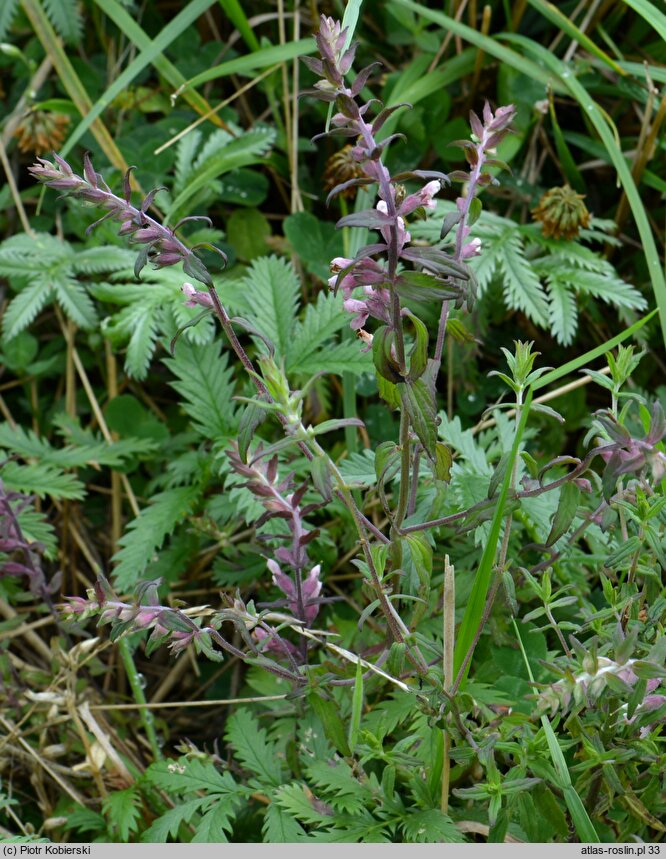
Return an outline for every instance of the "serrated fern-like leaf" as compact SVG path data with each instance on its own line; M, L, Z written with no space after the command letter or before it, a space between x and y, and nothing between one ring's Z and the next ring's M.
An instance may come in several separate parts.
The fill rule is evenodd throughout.
M78 4L75 0L43 0L45 11L55 30L65 41L71 44L80 39L82 34L82 20Z
M215 440L233 435L237 428L236 410L232 399L234 395L233 370L229 367L227 353L221 353L221 344L219 340L200 346L192 345L183 340L176 345L174 358L165 359L165 363L179 380L170 383L183 399L183 407L190 417L196 430L206 439Z
M276 346L277 360L287 355L296 313L300 288L299 280L291 264L285 260L271 256L260 258L253 262L244 280L246 291L246 301L253 325Z
M260 777L263 782L277 786L282 783L282 769L277 755L275 745L268 740L266 731L259 724L255 716L246 707L235 711L227 721L225 736L226 740L232 747L238 760L250 771Z
M451 819L438 809L410 810L400 823L400 827L405 836L405 841L409 843L459 843L464 842L464 838Z
M349 765L342 761L337 761L334 766L325 761L313 761L307 768L308 780L326 793L326 801L337 810L344 812L355 813L360 811L371 797L370 793L354 776Z
M147 439L129 438L110 443L100 438L95 438L92 433L84 434L85 442L58 448L52 446L47 439L37 436L33 431L17 425L13 427L3 422L0 426L0 447L24 458L37 458L42 463L65 469L83 467L91 464L120 467L129 459L141 453L149 453L155 450L156 443Z
M333 826L335 819L314 808L305 793L303 785L294 782L294 784L284 785L275 792L273 801L299 821L308 825L317 826Z
M158 494L152 499L150 504L129 524L126 532L120 540L121 549L114 556L115 563L114 580L118 589L126 590L133 586L142 577L156 550L161 548L166 538L191 511L201 494L201 488L197 485L172 489Z
M363 727L381 739L390 734L401 724L414 717L413 701L410 696L400 693L387 698L381 702L363 717Z
M64 472L59 468L41 463L33 464L22 464L12 461L8 461L2 467L2 479L7 489L29 495L36 495L41 498L48 497L56 499L65 499L80 500L84 497L85 491L84 484L73 475Z
M186 801L182 801L155 820L141 836L141 841L145 843L166 843L170 837L175 839L178 834L181 825L189 823L198 812L210 804L211 796L205 796Z
M438 431L439 437L461 454L464 459L478 472L490 476L492 469L487 460L486 454L483 448L478 442L470 429L463 430L460 418L456 416L450 420L445 413L439 412L440 421Z
M503 275L502 284L505 299L509 307L523 311L532 321L542 327L546 327L548 318L548 306L545 294L539 279L525 257L523 247L519 236L514 232L507 231L503 238L498 264Z
M177 761L161 761L150 765L147 770L145 776L149 783L171 795L200 791L204 791L209 794L222 794L233 793L239 789L233 777L229 772L221 773L211 762L182 757Z
M140 283L100 282L90 286L90 292L97 299L114 305L125 306L145 301L147 288L151 294L151 305L159 300L168 300L169 292L158 285ZM123 272L123 276L129 277L133 276L128 272ZM157 298L152 297L152 293L157 293ZM145 269L142 274L146 273Z
M635 309L643 309L647 308L647 302L636 289L616 276L613 269L609 266L610 271L580 271L572 272L572 281L581 293L588 294L619 307L625 307ZM557 277L564 279L569 272L561 272Z
M361 344L356 340L349 340L326 348L312 355L298 365L298 372L308 376L318 373L327 373L339 375L348 372L359 375L372 370L372 361L371 354L362 351Z
M5 0L0 6L0 41L5 41L10 29L19 5L19 0Z
M3 330L6 337L14 337L28 326L47 303L55 299L60 305L68 318L72 319L78 326L89 330L97 324L96 309L79 277L106 271L116 271L128 264L128 251L113 247L81 248L47 234L40 234L32 236L22 234L12 237L0 245L0 274L7 277L13 290L19 293L9 304L3 319Z
M159 332L159 321L160 309L155 295L149 300L142 300L124 308L113 316L104 320L102 327L104 334L108 336L114 346L120 346L127 342L127 347L124 364L125 369L131 377L141 380L146 376L154 353Z
M320 372L340 374L348 371L359 374L370 369L372 365L370 354L362 352L358 342L353 340L331 345L330 342L336 333L348 325L348 318L341 305L341 300L331 294L319 293L316 304L308 304L303 319L296 322L286 354L286 368L288 373L301 373L308 376Z
M191 325L181 333L181 338L185 334L185 339L192 344L201 345L208 343L215 337L215 319L211 313L198 321L195 325ZM179 330L192 321L193 315L193 308L189 308L182 302L179 303L175 302L170 305L169 310L173 317L174 327L174 333ZM199 315L201 311L198 309L194 315Z
M45 233L38 233L31 235L20 233L11 237L0 244L0 274L10 277L14 275L25 277L32 272L42 272L55 264L73 260L74 253L71 245L67 242Z
M574 338L577 322L576 295L586 293L621 308L642 309L646 306L645 300L635 288L621 280L612 265L597 251L587 246L582 242L606 240L615 224L594 218L591 230L583 231L578 241L557 239L544 236L540 224L521 225L485 210L473 228L473 234L481 239L482 255L469 261L478 281L480 295L490 282L500 277L507 306L520 310L543 328L549 328L560 342L566 345ZM456 209L451 201L438 201L436 216L410 226L413 237L425 239L436 245L439 238L438 232L442 217Z
M44 282L38 281L24 289L10 302L3 316L2 324L3 328L3 334L6 339L12 339L31 324L38 314L51 298L54 291Z
M97 324L97 314L93 303L84 287L70 276L63 273L58 276L54 276L52 280L52 287L57 301L68 318L85 330L91 330Z
M551 329L557 341L563 345L570 345L573 341L578 325L578 314L575 295L568 285L563 283L556 278L548 279L547 286L549 301L549 314Z
M346 326L348 320L342 308L340 299L333 295L320 292L315 303L307 306L303 319L296 322L291 339L286 351L286 371L292 371L318 351L340 330Z
M538 536L539 541L545 541L551 529L552 522L552 518L558 506L560 494L560 490L556 489L555 491L547 492L529 499L529 503L521 502L520 511L520 517L522 521L531 523Z
M369 811L365 810L357 815L342 815L334 819L335 826L325 832L320 831L313 834L312 840L328 843L391 843L391 835L395 828L395 823L391 821L378 821Z
M75 272L83 274L94 274L124 270L133 265L136 253L127 249L110 245L85 248L78 251L74 257L72 264Z
M206 167L209 160L220 152L234 140L234 136L224 129L217 129L210 134L203 144L196 158L192 162L192 172L189 177L190 179L198 173L201 173Z
M139 308L131 308L134 312L128 315L133 323L132 330L126 353L125 366L128 373L133 377L140 380L146 377L155 348L159 331L158 326L158 320L153 316L141 313Z
M366 450L361 451L363 452L353 453L340 462L339 469L346 482L351 485L362 486L372 486L376 483L375 462L374 451Z
M175 173L173 187L173 192L176 196L184 189L195 168L195 156L201 142L202 135L200 131L195 130L179 141L177 148L177 153L175 167Z
M189 201L200 191L221 175L235 169L257 163L269 150L275 139L275 130L268 126L258 126L235 137L222 130L217 130L211 135L197 161L196 168L189 177L186 185L175 198L167 214L167 220L171 220L175 215L185 212Z
M197 824L192 843L224 843L228 842L226 834L232 832L232 822L240 805L240 797L232 795L221 797L215 797L215 801L211 803L211 807L204 813L201 819Z
M181 290L183 275L181 270L168 269L154 270L145 269L142 273L143 282L137 285L132 272L123 271L113 275L112 282L91 284L88 291L99 300L124 307L103 322L103 331L117 348L127 344L125 369L133 378L143 379L148 371L160 334L169 342L178 328L199 314L202 308L186 308ZM205 318L197 326L186 328L178 342L200 343L209 341L214 333L214 322Z
M272 801L265 814L262 829L264 843L295 843L308 840L307 834L301 825L293 816Z
M77 832L96 833L106 830L106 822L103 816L94 810L84 807L80 805L76 805L72 810L68 811L67 820L69 828Z
M527 250L532 265L540 277L545 277L552 273L556 273L561 266L565 265L571 268L577 268L598 271L603 267L604 261L598 253L573 241L564 241L556 242L554 239L541 239L538 243L529 244Z
M137 831L140 812L140 799L137 787L134 786L123 790L110 792L102 805L103 811L107 818L112 831L120 842L127 842L131 833Z
M52 560L56 558L57 554L57 540L54 529L44 513L36 510L31 507L26 507L17 513L17 518L22 531L23 535L28 543L38 542L44 546L44 554L47 559Z

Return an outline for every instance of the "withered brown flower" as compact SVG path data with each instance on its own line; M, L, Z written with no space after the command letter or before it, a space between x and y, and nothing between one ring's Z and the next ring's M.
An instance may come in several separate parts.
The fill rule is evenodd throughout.
M364 177L365 174L359 162L354 159L352 155L353 145L346 145L327 160L323 177L325 190L330 191L336 186L352 179ZM355 185L342 191L340 195L345 198L351 200L355 198L357 190Z
M15 130L14 135L18 140L18 149L23 152L31 152L38 155L45 152L59 149L65 137L67 127L70 121L69 117L63 114L37 110L33 110L25 115Z
M544 236L548 237L572 239L578 236L581 228L588 228L590 220L590 214L583 202L585 195L578 194L569 185L562 187L553 187L543 195L538 204L532 211L534 218L542 223Z

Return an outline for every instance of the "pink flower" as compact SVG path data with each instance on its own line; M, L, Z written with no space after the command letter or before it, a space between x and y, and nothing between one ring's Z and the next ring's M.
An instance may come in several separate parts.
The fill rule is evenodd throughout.
M192 307L201 306L207 308L213 308L213 302L210 295L206 292L197 290L190 282L184 282L181 288L183 294L189 299L185 302L185 306Z
M302 583L301 592L305 615L304 619L309 625L313 622L319 611L319 607L316 603L308 604L319 596L322 586L320 579L321 565L315 565ZM268 559L267 565L272 575L274 584L284 593L288 600L290 610L294 616L298 617L299 611L297 590L294 582L291 577L285 574L274 560Z
M319 597L322 588L322 584L320 578L321 566L318 564L313 567L303 583L302 590L303 600L305 604L305 614L307 622L311 625L318 613L320 607L316 603L310 604Z
M462 251L462 259L468 259L478 255L481 253L481 240L478 238L474 238L463 246Z
M292 643L280 637L271 637L267 631L260 627L255 627L252 631L252 635L258 641L263 644L262 650L267 651L271 651L279 655L285 656L285 649L294 657L298 657L299 653L298 648Z
M406 216L418 208L422 207L428 210L432 210L436 208L436 204L434 197L439 191L441 187L440 181L436 179L429 182L419 191L406 197L400 206L398 211L401 216Z
M397 250L398 256L402 252L403 246L411 241L411 235L406 229L403 217L397 216L396 220L397 236ZM384 239L387 243L391 243L391 226L381 227L380 231ZM377 204L376 209L383 214L388 214L388 208L385 200L380 200Z
M354 330L360 330L365 324L369 315L369 310L365 301L348 297L343 303L343 308L348 312L355 315L355 317L349 326Z

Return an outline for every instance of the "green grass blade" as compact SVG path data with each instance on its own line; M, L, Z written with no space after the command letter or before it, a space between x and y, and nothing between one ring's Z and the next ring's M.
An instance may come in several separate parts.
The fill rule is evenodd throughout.
M574 372L586 366L632 336L651 320L658 313L655 309L619 334L596 347L544 375L533 384L534 391L549 385Z
M446 29L518 71L545 84L550 81L550 77L541 66L514 50L498 43L495 38L485 36L478 31L438 11L427 8L411 0L393 0L397 4L415 12L424 18Z
M566 142L558 121L553 98L549 98L549 112L551 121L551 125L557 153L561 164L562 169L570 185L579 193L585 193L585 185L580 172Z
M357 667L352 699L352 709L349 727L348 744L352 755L355 749L358 738L361 723L363 702L363 690L364 686L363 679L363 669L361 663L357 662Z
M585 50L599 59L606 65L618 74L624 76L628 73L605 52L600 48L565 15L554 5L546 0L529 0L529 4L548 20L574 40Z
M350 45L353 39L358 22L363 1L364 0L348 0L345 9L342 21L342 29L348 28L349 31L346 42L347 47Z
M666 41L666 15L661 11L649 0L623 0L624 3L632 8L648 22L658 32L662 39Z
M182 84L185 78L162 56L162 52L192 23L216 1L214 0L192 0L160 33L155 40L151 40L132 20L130 16L117 4L116 0L96 0L97 5L112 17L108 10L119 11L134 25L130 28L135 37L140 32L143 37L138 39L144 46L140 53L95 103L69 137L61 152L64 158L93 123L112 102L119 93L126 89L144 68L152 63L174 88Z
M141 52L152 45L152 40L121 5L117 0L95 0L97 5L116 25L123 33ZM175 90L185 82L185 77L166 57L159 55L154 58L153 64L156 69ZM187 92L183 97L196 112L202 115L210 112L211 107L205 98L195 91ZM217 116L212 115L210 121L222 128L223 124Z
M51 58L62 85L81 115L85 117L92 108L92 101L65 52L60 40L49 21L39 0L22 0L23 8L38 39L46 52ZM109 131L98 117L91 125L91 130L100 147L112 165L123 172L127 170L127 164ZM134 183L137 188L139 183Z
M541 720L554 768L558 777L565 801L570 813L577 833L581 842L592 843L600 843L600 840L580 797L574 787L571 778L565 759L552 726L547 716L542 714ZM530 680L534 683L534 678L516 621L513 618L513 625Z
M619 176L634 216L643 247L659 313L663 339L666 345L666 281L648 219L637 188L625 158L600 108L566 65L546 49L532 40L516 34L502 34L501 38L519 46L538 59L538 63L528 60L516 51L507 48L496 41L498 37L490 38L440 12L428 9L410 0L393 0L398 4L416 12L426 19L447 28L492 56L516 69L561 91L568 91L580 105L597 131ZM630 0L648 12L648 0Z
M227 61L195 76L184 83L178 91L178 96L188 88L193 87L217 78L233 74L246 74L263 69L271 65L294 59L303 55L308 55L316 52L316 46L313 38L309 37L281 45L267 47L250 54Z
M219 0L219 4L231 22L238 31L246 44L253 52L259 50L260 44L238 0Z
M568 67L546 49L531 40L519 35L505 34L504 38L523 47L525 51L532 53L556 77L559 84L564 86L579 104L601 138L626 194L641 240L659 314L663 340L666 345L666 282L660 258L645 209L628 164L600 108Z
M444 68L422 75L414 83L403 87L400 79L391 92L386 102L388 107L402 102L407 102L413 106L433 93L441 90L471 73L474 67L477 52L472 48L468 48L449 60ZM401 112L396 112L387 119L378 135L379 139L384 139L393 133L401 117Z
M648 72L653 82L666 84L666 68L650 64L645 64L628 61L621 61L619 64L630 74L642 80L646 80L646 72Z
M532 389L527 394L516 432L491 524L489 535L473 584L460 627L457 633L454 655L454 676L458 674L464 659L473 642L477 630L482 619L487 597L491 584L499 540L502 521L504 517L513 468L527 422L532 396ZM466 677L471 663L471 659L464 676Z

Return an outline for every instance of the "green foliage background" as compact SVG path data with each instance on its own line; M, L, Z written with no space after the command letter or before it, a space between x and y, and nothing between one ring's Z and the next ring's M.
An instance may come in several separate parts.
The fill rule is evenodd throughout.
M383 60L362 94L413 107L393 114L381 133L406 135L388 151L389 169L461 170L465 160L451 142L468 136L468 110L516 103L515 130L497 154L511 168L483 196L483 210L472 229L484 251L472 264L480 294L472 314L453 313L433 437L453 452L450 482L442 483L426 464L407 527L479 506L463 532L448 524L404 539L400 605L437 677L428 687L415 681L400 645L392 644L381 676L364 674L337 652L319 646L306 692L292 697L286 681L232 658L219 665L190 650L174 661L164 647L147 656L143 632L110 646L105 630L64 626L52 603L84 594L102 572L121 594L158 577L164 604L217 607L236 596L261 605L280 596L265 567L270 545L283 534L232 469L225 452L241 435L243 403L255 391L212 318L184 305L180 267L132 273L135 256L108 222L87 233L99 213L35 187L26 171L36 155L57 150L77 167L85 149L114 191L129 164L136 164L135 191L162 185L155 208L171 224L192 214L211 217L182 227L188 243L211 242L227 253L228 266L206 255L219 292L253 360L272 354L294 390L305 388L305 425L359 415L365 426L327 434L328 451L374 524L385 528L381 495L396 498L399 421L378 384L371 356L350 332L341 297L326 288L331 258L355 254L367 230L333 228L340 216L373 203L364 197L325 204L327 163L345 140L310 141L327 123L326 106L297 95L315 79L297 58L314 52L314 12L342 16L343 4L288 5L192 0L177 10L159 0L8 0L0 6L0 69L5 102L0 115L0 300L0 477L4 490L31 497L14 511L53 588L39 599L20 575L0 576L0 837L4 840L355 842L566 841L663 841L664 704L641 710L650 682L664 677L666 486L661 478L572 537L594 508L585 494L564 489L514 502L506 574L453 707L440 695L444 556L455 562L457 635L465 641L503 530L495 508L511 454L526 481L554 459L554 480L600 429L591 414L610 405L635 437L650 427L649 402L666 400L664 247L666 16L649 0L581 4L378 1L348 4L362 64ZM322 564L325 604L316 623L338 647L371 661L386 641L385 624L365 580L350 512L336 499L310 516L318 532L309 553ZM557 423L543 406L517 429L504 408L506 359L516 340L534 341L544 390L592 375L549 401L566 419ZM583 195L593 220L574 239L547 237L530 213L548 189L568 185ZM447 188L428 219L409 222L413 242L435 244L458 191ZM281 472L309 482L304 504L322 501L308 464L293 444L277 448ZM607 366L600 359L630 328L634 347ZM256 430L261 444L281 444L281 427L269 417ZM409 299L408 304L434 332L440 307ZM588 688L575 678L598 673L603 679ZM633 658L634 685L621 670ZM553 563L539 568L547 546Z

